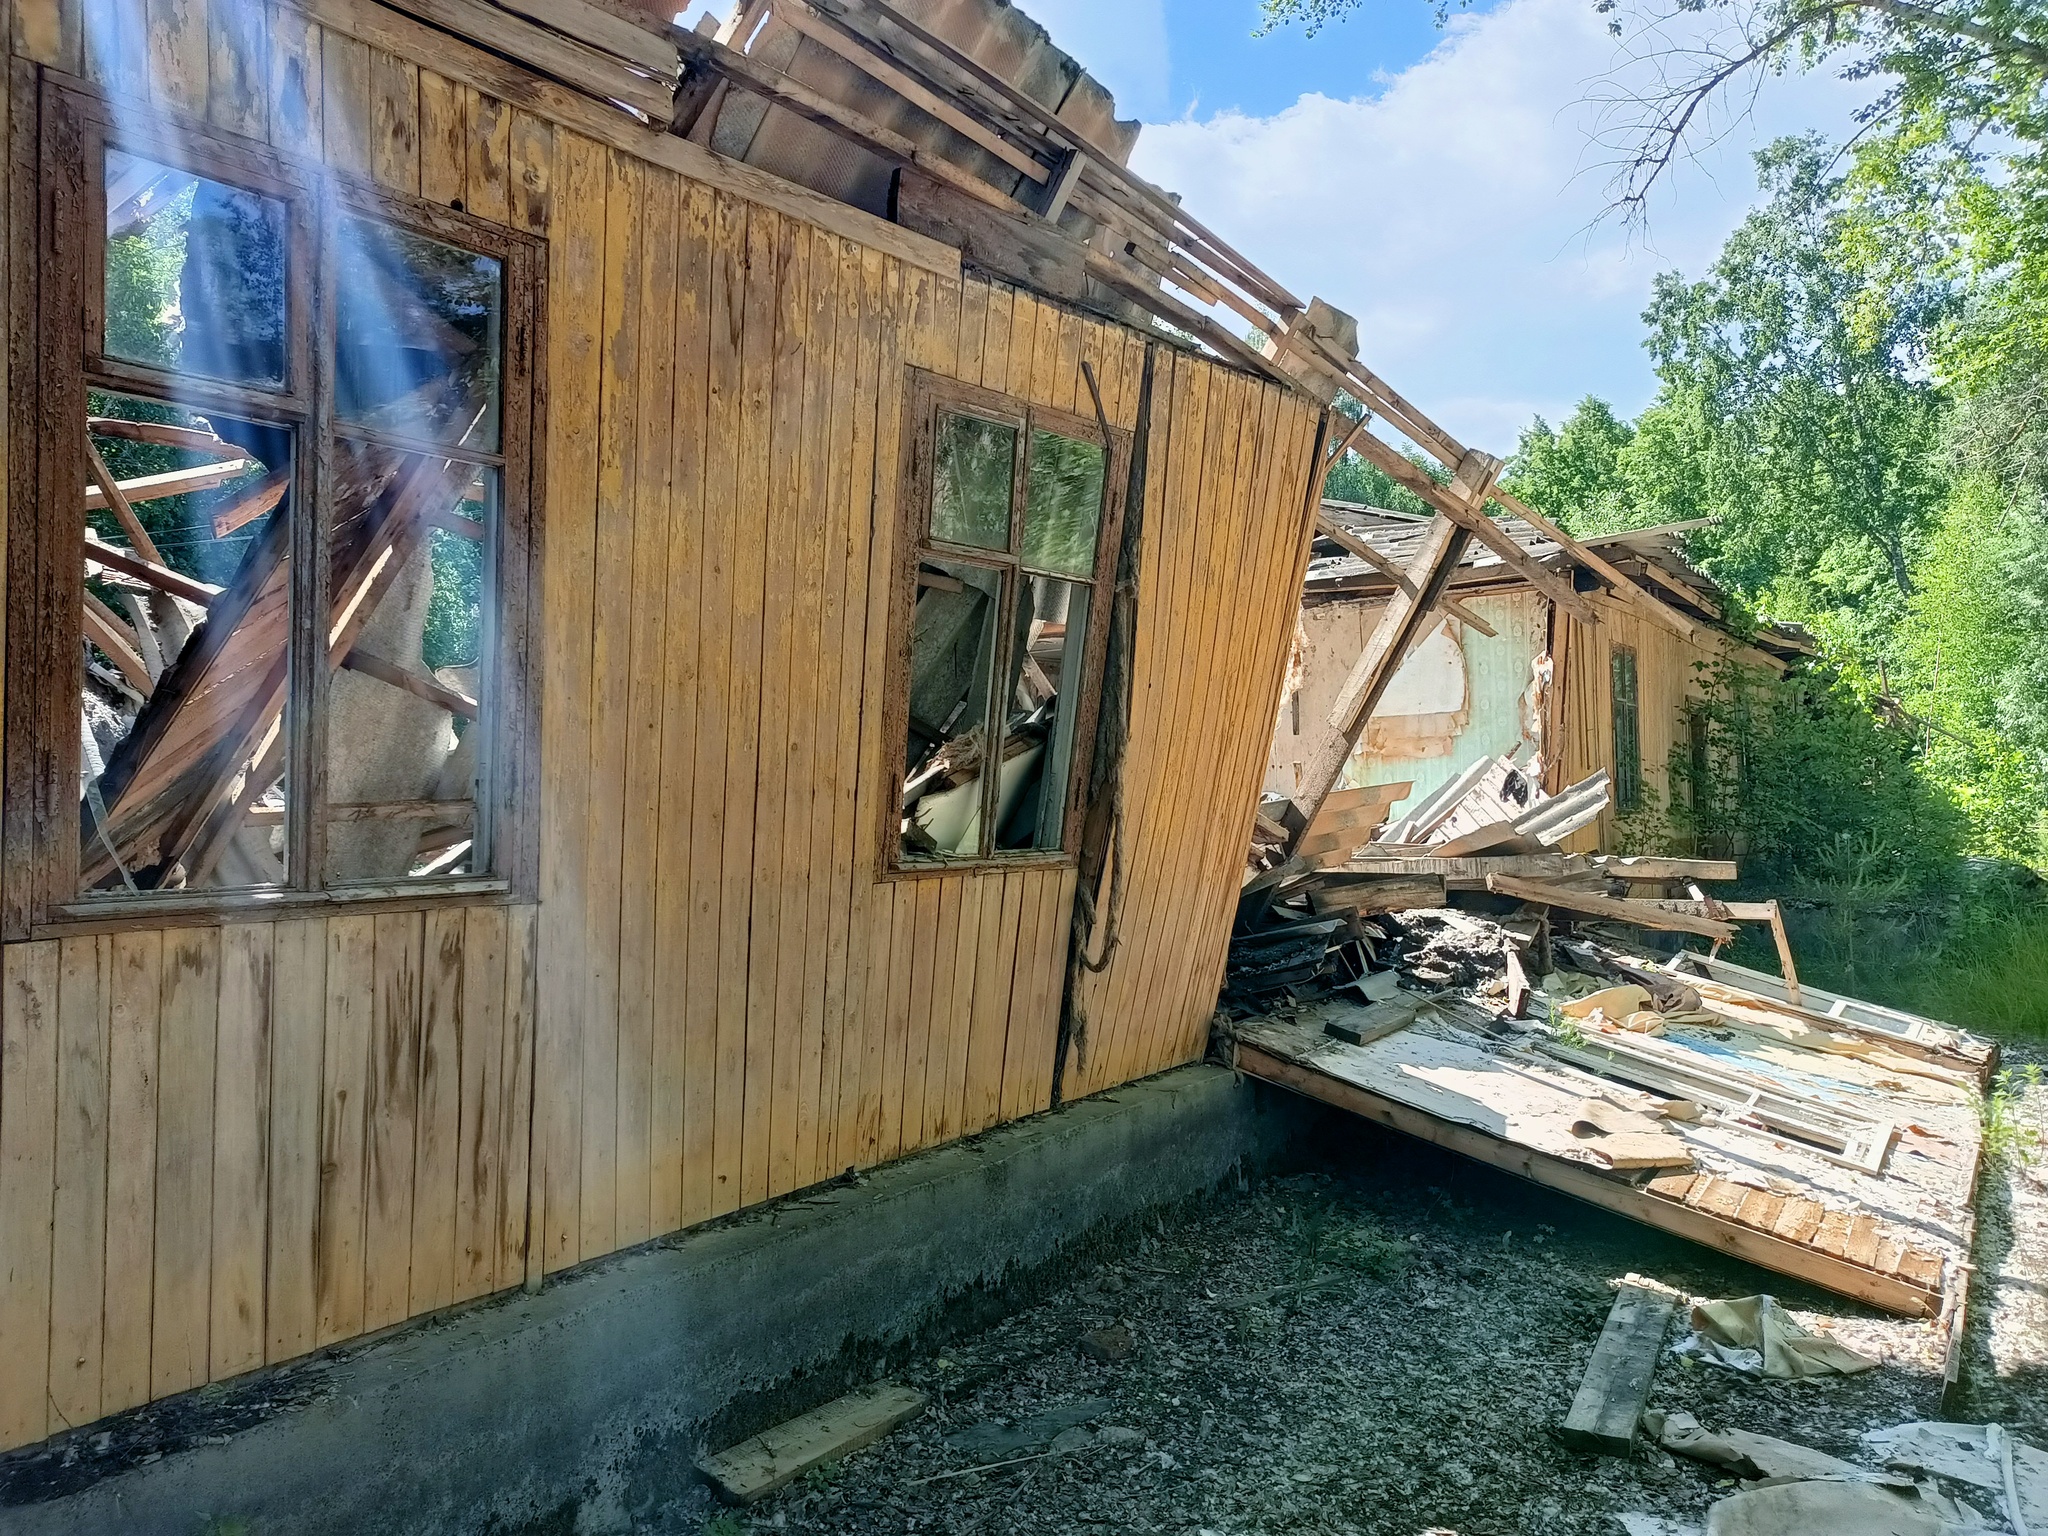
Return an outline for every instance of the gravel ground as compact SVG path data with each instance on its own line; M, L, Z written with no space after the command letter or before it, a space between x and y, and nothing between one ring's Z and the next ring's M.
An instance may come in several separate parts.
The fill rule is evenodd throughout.
M1574 1454L1554 1438L1606 1316L1615 1280L1636 1271L1699 1298L1774 1292L1801 1320L1885 1361L1874 1373L1790 1383L1755 1381L1669 1357L1659 1368L1651 1405L1849 1455L1863 1429L1942 1415L1938 1342L1927 1324L1897 1322L1356 1121L1332 1125L1323 1169L1227 1193L1192 1212L1155 1222L1114 1255L1036 1305L917 1359L897 1375L931 1394L932 1409L884 1441L744 1512L693 1511L668 1529L729 1535L767 1529L817 1533L1251 1533L1500 1536L1619 1532L1622 1510L1693 1519L1734 1485L1654 1451L1628 1461ZM1991 1411L2042 1445L2048 1436L2048 1268L2048 1182L2027 1171L1987 1177L1983 1250L2005 1272L1978 1290L1965 1409ZM2019 1115L2042 1124L2048 1097L2036 1092Z

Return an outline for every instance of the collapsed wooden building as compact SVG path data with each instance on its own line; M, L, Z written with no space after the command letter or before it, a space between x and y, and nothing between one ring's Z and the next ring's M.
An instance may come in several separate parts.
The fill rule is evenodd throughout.
M1283 837L1306 831L1472 547L1587 629L1694 625L1618 565L1495 492L1501 461L1457 442L1363 364L1347 318L1280 285L1125 164L1137 130L1033 22L999 0L752 0L690 32L638 0L16 0L6 81L4 794L0 824L0 1450L286 1361L1199 1058L1207 1046L1330 462L1359 451L1434 506L1289 794ZM1488 510L1497 503L1550 541L1570 571Z

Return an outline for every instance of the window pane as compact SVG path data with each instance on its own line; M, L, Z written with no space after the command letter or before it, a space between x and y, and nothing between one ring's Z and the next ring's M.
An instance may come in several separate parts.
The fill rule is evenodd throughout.
M904 861L978 855L982 848L982 765L1004 572L958 561L926 560L920 567L918 596L912 628L902 852Z
M337 411L342 419L402 436L492 451L498 447L503 276L501 262L407 231L361 219L343 219L339 230L336 380Z
M86 667L81 703L81 871L84 888L104 891L272 886L285 882L286 718L292 441L288 428L192 413L147 400L91 392L83 456L87 522L82 600Z
M948 411L940 419L935 450L932 538L959 545L1007 551L1010 545L1011 504L1017 434L1015 427Z
M1090 586L1035 575L1026 577L1025 597L1019 602L1005 697L1007 719L996 845L999 850L1057 850L1062 846L1065 808L1070 784L1089 619Z
M1022 557L1027 566L1085 578L1093 574L1103 491L1105 456L1101 446L1034 429L1031 436Z
M280 201L111 149L106 153L105 354L128 361L250 383L282 383L285 363L285 208Z
M331 569L333 607L328 702L328 816L325 878L331 882L392 881L486 872L488 828L478 820L489 769L490 638L494 629L494 547L498 522L498 471L344 442L336 452L337 501Z
M1611 651L1611 696L1615 760L1614 797L1616 809L1624 811L1638 809L1641 799L1640 713L1638 700L1636 656L1632 650L1616 647Z

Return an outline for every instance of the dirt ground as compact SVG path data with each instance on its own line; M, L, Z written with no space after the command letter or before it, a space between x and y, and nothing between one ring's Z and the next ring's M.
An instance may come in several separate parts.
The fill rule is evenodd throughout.
M1735 1485L1656 1450L1623 1460L1575 1454L1555 1439L1621 1277L1636 1271L1703 1299L1772 1291L1802 1320L1885 1362L1858 1378L1757 1381L1667 1355L1657 1373L1651 1404L1853 1457L1862 1430L1923 1418L1997 1418L2034 1443L2048 1445L2048 1188L2040 1163L1987 1176L1966 1385L1944 1413L1937 1341L1927 1323L1900 1323L1359 1122L1332 1123L1320 1168L1233 1191L1147 1228L1113 1256L1032 1307L916 1360L896 1376L929 1392L933 1407L888 1439L744 1512L693 1512L677 1530L831 1533L1184 1533L1188 1536L1457 1533L1461 1536L1616 1536L1624 1510L1692 1520ZM2019 1124L2048 1124L2048 1096L2036 1088L2013 1112Z

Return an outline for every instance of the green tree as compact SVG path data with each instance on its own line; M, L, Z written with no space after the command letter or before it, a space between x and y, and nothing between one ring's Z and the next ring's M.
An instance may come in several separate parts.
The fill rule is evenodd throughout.
M1634 426L1618 416L1607 402L1588 394L1555 431L1540 415L1523 431L1503 477L1506 490L1578 534L1605 532L1644 524L1634 507L1622 459L1636 435Z
M1928 282L1872 300L1863 274L1842 259L1843 242L1851 221L1844 178L1831 174L1817 140L1782 140L1757 156L1767 200L1734 231L1706 277L1693 283L1671 273L1659 278L1647 312L1648 348L1662 381L1659 430L1628 468L1657 484L1667 511L1674 491L1721 520L1702 542L1716 569L1746 591L1772 594L1805 610L1859 609L1878 601L1894 612L1913 591L1912 559L1946 492L1940 448L1945 399L1928 374L1930 337L1951 299L1944 284ZM1645 463L1653 451L1693 457L1693 467Z

